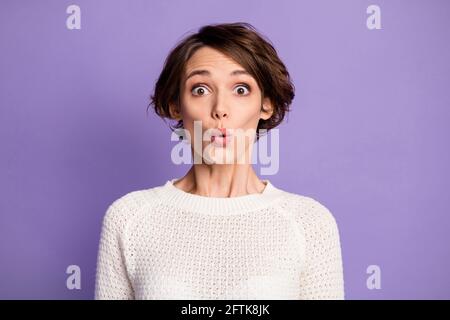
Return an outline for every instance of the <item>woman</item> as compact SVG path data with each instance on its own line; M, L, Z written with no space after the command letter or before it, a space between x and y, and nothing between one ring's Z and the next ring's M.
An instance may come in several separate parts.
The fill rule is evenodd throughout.
M344 299L343 269L338 228L334 217L326 207L310 197L295 194L279 189L268 180L259 180L250 162L252 147L262 129L271 130L281 123L294 97L294 89L287 71L270 42L262 37L254 27L246 23L206 25L179 43L168 56L150 101L159 116L179 121L175 127L191 146L193 158L197 159L184 177L169 179L164 185L128 193L112 203L104 216L98 256L95 299Z

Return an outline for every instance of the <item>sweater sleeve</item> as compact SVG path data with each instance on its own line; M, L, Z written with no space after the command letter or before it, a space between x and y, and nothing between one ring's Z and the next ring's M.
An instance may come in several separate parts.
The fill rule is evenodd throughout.
M303 272L301 276L300 291L300 299L317 300L344 300L344 286L343 267L339 234L338 227L335 219L331 213L325 206L314 200L311 208L314 214L306 223L305 233L306 241L306 264Z
M123 229L125 222L123 218L120 214L120 208L117 200L108 207L103 219L97 257L97 264L95 286L95 300L119 300L134 299L134 294L132 286L128 276L123 251Z

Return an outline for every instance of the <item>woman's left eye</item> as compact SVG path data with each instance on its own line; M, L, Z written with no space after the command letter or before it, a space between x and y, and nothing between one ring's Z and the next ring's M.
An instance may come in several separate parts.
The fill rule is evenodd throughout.
M235 89L239 95L245 95L249 93L250 93L250 89L248 85L246 85L242 84L242 85L237 86Z

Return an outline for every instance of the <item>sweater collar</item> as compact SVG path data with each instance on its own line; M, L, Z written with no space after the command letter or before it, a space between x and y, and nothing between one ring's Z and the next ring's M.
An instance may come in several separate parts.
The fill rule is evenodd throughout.
M234 197L211 197L192 194L184 191L175 186L172 184L180 178L174 178L167 181L160 190L161 195L170 205L184 209L191 212L197 212L205 214L237 214L245 212L258 210L267 206L279 198L283 193L283 191L274 186L269 180L261 180L266 186L262 193L257 193Z

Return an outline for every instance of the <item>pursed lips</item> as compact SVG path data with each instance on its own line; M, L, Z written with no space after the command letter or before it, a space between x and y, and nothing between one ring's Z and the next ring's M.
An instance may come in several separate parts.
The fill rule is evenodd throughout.
M219 142L223 144L226 144L226 140L229 140L229 138L231 134L231 132L225 128L217 128L215 129L214 129L212 134L211 137L211 141L213 142L217 140L217 142Z

